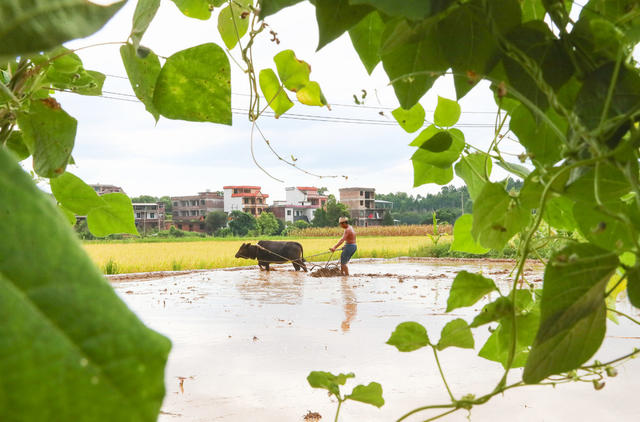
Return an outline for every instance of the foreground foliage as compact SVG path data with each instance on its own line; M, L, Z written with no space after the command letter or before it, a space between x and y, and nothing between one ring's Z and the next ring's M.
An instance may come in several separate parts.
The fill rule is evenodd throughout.
M381 62L401 106L392 114L408 133L418 133L413 142L414 187L427 183L448 184L456 174L465 181L474 211L455 220L453 250L479 254L514 244L519 250L511 287L470 322L456 319L447 324L436 344L417 321L400 324L387 342L403 352L431 347L451 401L417 408L400 418L431 409L446 410L433 419L484 403L504 391L527 384L592 380L599 389L603 376L614 372L611 366L638 354L637 348L607 363L585 364L602 347L608 314L633 319L614 309L616 297L625 290L632 305L640 308L640 187L638 163L640 140L640 72L631 52L640 39L640 5L634 0L590 0L584 5L558 0L474 0L462 1L314 0L321 49L346 32L369 74ZM60 44L96 32L124 3L102 6L83 1L6 0L0 4L3 29L0 33L0 207L2 239L0 269L4 319L0 355L11 358L0 379L0 397L14 397L15 401L0 401L0 419L47 419L54 406L60 420L154 420L162 397L162 368L168 347L167 341L145 329L114 295L79 248L62 216L73 223L75 214L85 214L91 231L101 236L111 233L136 233L130 199L118 194L101 196L65 169L71 163L77 123L51 95L60 90L89 96L100 95L105 75L84 68L78 55ZM208 20L219 7L217 28L229 53L213 42L191 47L162 60L141 42L159 6L160 0L139 0L129 37L119 50L134 92L152 117L231 124L230 54L238 53L251 88L249 112L252 146L260 117L269 107L277 117L292 109L291 95L307 106L329 106L318 83L312 80L311 67L291 50L280 51L269 64L254 63L252 51L257 38L267 27L263 19L302 0L200 0L172 2L189 18ZM456 101L440 97L430 126L423 128L426 113L419 101L438 78L452 73L458 101L483 80L490 84L498 109L494 136L485 150L467 140L455 126L462 112ZM436 354L448 347L474 347L473 328L490 323L494 331L478 354L503 365L494 389L483 395L457 395L450 391ZM472 305L495 288L493 281L481 275L461 272L453 282L448 309ZM32 157L35 175L50 180L57 207L27 179L15 162ZM523 271L526 256L540 255L546 266L542 292L533 290ZM63 386L51 375L36 394L29 394L35 367L71 377ZM490 177L494 165L525 181L519 193ZM524 149L516 162L506 160L500 146L511 132ZM523 367L522 381L507 385L508 374ZM556 249L548 261L539 252L550 244ZM297 168L297 164L271 151L284 163ZM51 393L61 394L62 400L52 405ZM71 396L75 406L65 405Z

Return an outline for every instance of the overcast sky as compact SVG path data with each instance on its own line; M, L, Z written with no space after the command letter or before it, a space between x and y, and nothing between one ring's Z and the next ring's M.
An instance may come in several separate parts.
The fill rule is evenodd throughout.
M373 187L380 193L404 191L414 195L439 191L440 186L428 185L413 189L413 171L410 158L415 148L407 146L417 134L407 134L399 126L326 122L265 117L258 123L274 148L285 157L295 156L300 167L321 175L348 175L348 180L337 178L320 179L302 173L278 161L258 136L254 140L257 159L271 174L285 181L281 183L270 178L253 164L250 152L250 127L246 115L233 114L233 126L177 121L161 118L157 125L141 103L60 93L55 95L67 112L78 119L78 131L73 155L77 164L67 169L87 182L119 185L130 195L187 195L208 189L219 190L226 185L258 185L273 199L285 199L284 186L325 186L337 196L340 187L360 186ZM293 49L299 59L307 61L312 66L311 79L319 82L332 109L305 106L297 102L288 114L340 118L367 119L393 123L390 111L399 106L380 63L369 77L346 34L316 53L318 35L313 6L306 2L286 9L266 21L278 34L280 45L273 44L267 31L257 39L254 51L257 70L275 66L272 57L281 50ZM224 46L217 31L217 13L207 22L184 17L172 1L163 0L159 11L141 43L160 55L168 56L182 49L209 42ZM473 145L486 148L493 135L492 127L470 127L466 124L493 124L496 108L487 85L475 89L462 100L461 130ZM136 99L110 93L133 94L125 75L117 44L90 48L79 52L87 69L100 71L108 75L104 88L105 96ZM66 44L71 48L112 41L124 41L129 34L136 1L131 1L99 32L91 37ZM232 63L232 108L248 108L248 84L246 76ZM438 95L455 99L451 77L446 77L439 80L421 102L427 111L427 120L431 119ZM366 107L354 107L353 94L359 94L362 89L367 90ZM507 150L517 153L515 142ZM231 53L239 59L237 48Z

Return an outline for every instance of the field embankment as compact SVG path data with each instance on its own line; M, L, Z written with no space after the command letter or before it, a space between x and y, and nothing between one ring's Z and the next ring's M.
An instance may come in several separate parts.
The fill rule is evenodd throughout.
M357 234L361 237L372 236L376 237L379 236L426 236L434 234L434 230L433 225L397 225L393 226L378 226L356 227ZM341 227L337 226L335 227L311 227L303 229L292 230L291 235L298 237L330 237L334 236L341 237L343 232ZM453 231L453 227L447 224L438 225L437 230L440 235L452 235Z
M235 254L242 243L250 242L255 243L259 239L249 239L225 240L211 239L207 241L189 242L121 243L85 243L84 247L95 263L107 274L140 272L222 268L251 265L255 265L257 261L234 258ZM445 235L440 238L437 247L428 236L389 236L385 237L363 236L358 238L358 250L354 258L392 258L400 256L439 256L449 248L452 237ZM326 261L330 255L328 249L336 243L340 236L333 237L295 238L288 237L280 239L300 242L303 246L305 255L311 261ZM339 258L339 251L332 256L334 260ZM311 256L324 252L328 252L315 257Z

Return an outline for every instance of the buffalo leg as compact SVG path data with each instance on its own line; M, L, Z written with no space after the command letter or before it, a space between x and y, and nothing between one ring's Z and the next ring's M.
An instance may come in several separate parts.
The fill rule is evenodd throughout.
M300 266L297 262L293 261L292 262L292 263L294 267L295 271L299 271L300 270Z

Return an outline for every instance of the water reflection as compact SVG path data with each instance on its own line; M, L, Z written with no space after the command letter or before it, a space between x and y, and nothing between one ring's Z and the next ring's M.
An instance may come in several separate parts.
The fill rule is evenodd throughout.
M247 301L252 301L268 304L283 304L294 305L302 302L304 284L303 282L305 277L304 273L278 269L270 271L249 271L239 272L241 276L237 282L236 286L241 298Z
M342 278L341 283L341 289L343 300L343 306L345 317L341 324L341 328L343 332L349 332L351 323L357 314L357 301L356 296L354 291L349 284L346 278Z

